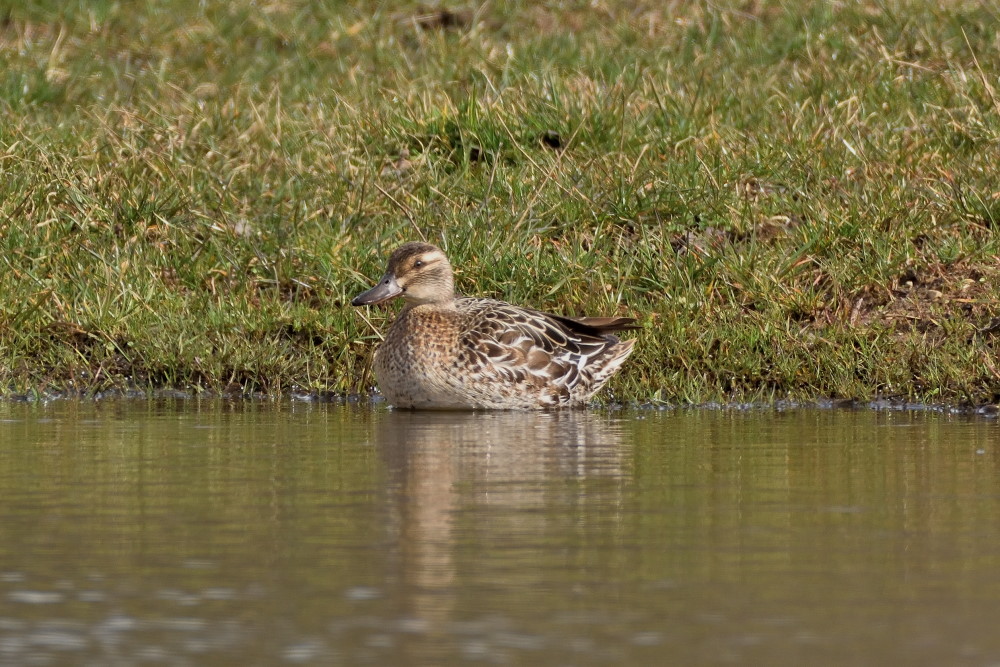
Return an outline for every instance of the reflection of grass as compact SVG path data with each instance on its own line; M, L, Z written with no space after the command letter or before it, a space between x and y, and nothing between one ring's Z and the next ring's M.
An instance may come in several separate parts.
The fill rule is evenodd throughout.
M0 21L0 381L7 390L174 386L222 391L363 390L371 383L367 369L374 333L345 303L379 273L387 250L419 233L446 247L458 266L460 289L568 313L638 314L647 328L628 370L611 383L617 397L690 401L826 395L866 397L876 393L955 402L1000 400L999 341L988 325L1000 312L1000 243L997 238L1000 101L993 15L987 3L807 3L794 14L777 3L570 3L558 11L526 3L489 3L479 12L442 12L404 1L373 12L366 3L263 2L191 3L163 0L147 3L37 3Z

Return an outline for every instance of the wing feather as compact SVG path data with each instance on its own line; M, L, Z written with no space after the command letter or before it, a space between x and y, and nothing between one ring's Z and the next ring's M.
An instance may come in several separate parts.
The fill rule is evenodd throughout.
M471 364L486 378L499 379L513 384L526 383L534 386L553 385L562 399L567 398L579 382L602 380L593 375L604 365L591 366L592 362L621 341L608 331L634 328L632 318L569 318L513 306L499 301L487 299L459 298L456 305L463 317L462 336L460 343L464 355L476 360Z

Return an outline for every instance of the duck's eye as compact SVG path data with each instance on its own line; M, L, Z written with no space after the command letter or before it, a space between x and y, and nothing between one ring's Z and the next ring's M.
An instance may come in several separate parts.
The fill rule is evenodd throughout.
M414 262L414 268L418 268L423 267L424 263L422 260L418 260Z

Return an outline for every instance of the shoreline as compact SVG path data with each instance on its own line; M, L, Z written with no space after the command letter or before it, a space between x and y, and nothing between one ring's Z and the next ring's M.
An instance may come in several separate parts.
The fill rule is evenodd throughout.
M809 400L741 401L721 402L715 401L693 404L672 404L635 401L631 402L606 402L596 401L584 407L561 410L489 410L425 411L432 412L489 413L494 412L557 413L585 411L620 413L625 412L708 411L757 412L781 412L805 410L830 411L856 411L934 413L1000 419L1000 404L988 403L974 406L924 403L899 399L835 399L821 398ZM161 401L196 402L200 401L255 404L305 404L355 406L377 409L392 409L380 394L337 394L330 392L290 392L276 395L259 393L251 394L163 389L145 391L135 390L112 390L93 392L73 392L12 394L0 395L0 403L46 404L59 401L89 403L112 402L154 402Z

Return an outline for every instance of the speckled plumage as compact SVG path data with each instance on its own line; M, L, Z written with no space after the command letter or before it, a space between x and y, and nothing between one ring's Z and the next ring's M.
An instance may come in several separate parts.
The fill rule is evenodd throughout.
M425 243L407 243L391 254L387 271L378 284L352 301L356 306L377 303L399 296L407 302L375 354L374 371L380 388L392 406L408 408L457 409L521 409L567 407L583 404L608 381L630 354L635 340L622 341L608 332L634 328L632 318L569 318L515 306L496 300L454 296L451 265L440 249Z

